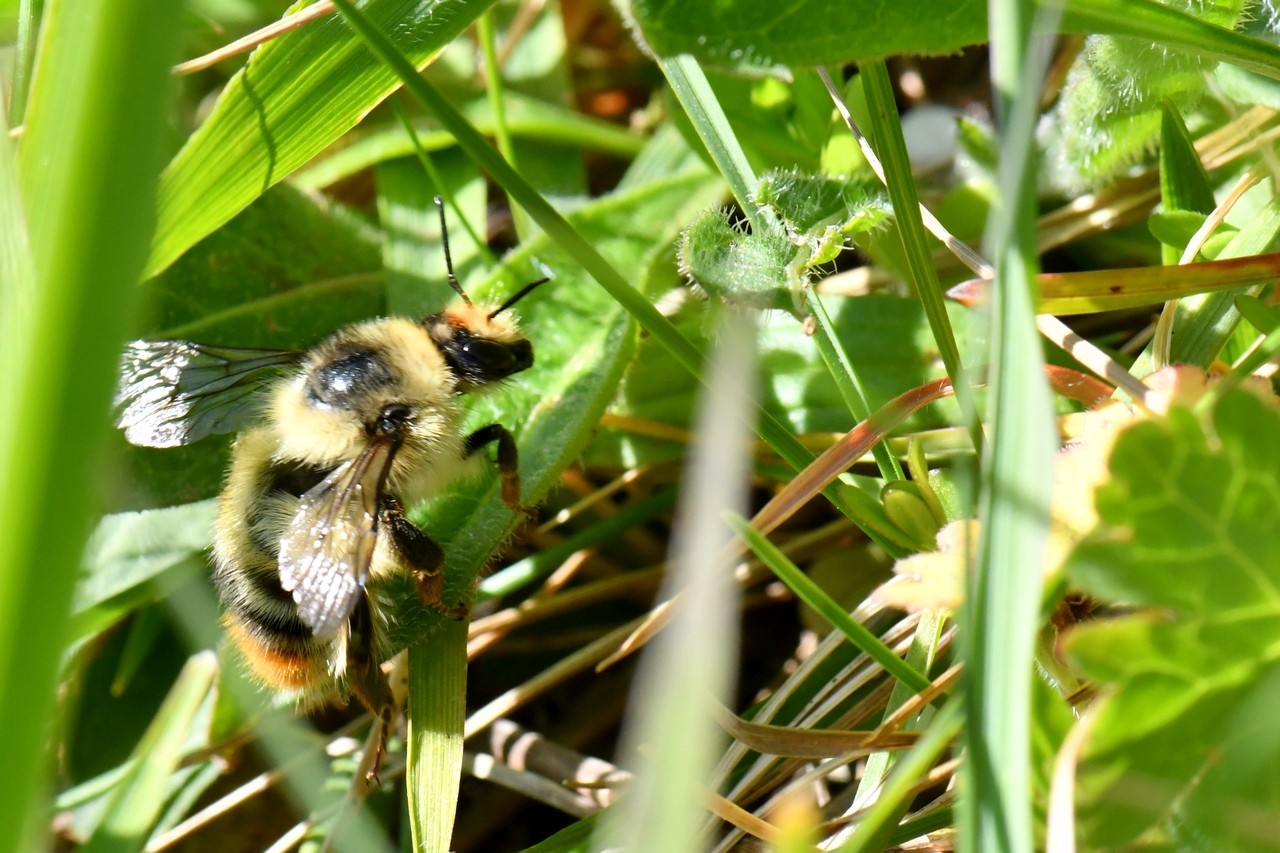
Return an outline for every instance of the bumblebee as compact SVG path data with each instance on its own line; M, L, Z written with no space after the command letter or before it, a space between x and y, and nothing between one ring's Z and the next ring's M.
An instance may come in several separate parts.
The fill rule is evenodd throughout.
M227 633L256 677L270 687L291 691L305 701L345 684L382 724L379 758L393 709L391 691L379 665L391 652L381 644L386 610L367 587L369 579L407 571L423 603L450 616L465 615L466 605L443 602L443 552L436 542L407 518L404 508L432 495L495 445L503 501L518 510L520 490L516 441L505 427L495 423L462 435L460 396L492 385L532 366L534 352L507 310L545 279L533 282L496 307L473 304L454 276L445 236L449 281L458 298L447 308L422 320L386 318L345 326L307 352L216 347L184 341L137 341L127 347L117 399L118 425L134 445L163 448L188 444L212 433L238 431L218 508L213 547L213 578L224 604Z

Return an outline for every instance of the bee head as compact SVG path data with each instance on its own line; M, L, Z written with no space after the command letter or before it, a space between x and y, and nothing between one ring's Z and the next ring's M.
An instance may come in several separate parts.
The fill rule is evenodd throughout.
M445 360L457 378L459 389L464 391L504 379L531 366L533 362L532 345L519 331L515 322L509 317L499 316L505 305L494 311L460 300L445 310L426 318L424 324L432 340L439 348Z

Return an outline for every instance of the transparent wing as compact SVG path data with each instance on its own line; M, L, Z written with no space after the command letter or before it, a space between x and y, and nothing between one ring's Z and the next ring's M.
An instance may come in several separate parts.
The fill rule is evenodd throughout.
M217 347L182 341L136 341L127 346L115 402L118 412L117 424L132 444L151 447L172 447L188 444L213 433L233 432L241 428L254 414L254 398L271 368L296 363L300 355L297 351Z
M299 506L281 543L279 565L282 587L292 594L302 620L317 636L332 636L342 627L363 590L376 544L379 493L393 456L394 444L384 441L371 441L359 457L338 467L320 483L301 497Z

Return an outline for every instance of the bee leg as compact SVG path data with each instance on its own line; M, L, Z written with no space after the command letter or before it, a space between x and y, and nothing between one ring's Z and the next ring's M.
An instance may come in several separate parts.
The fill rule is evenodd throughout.
M443 572L444 554L439 545L406 517L400 504L395 498L384 496L379 520L412 573L417 594L424 605L451 618L464 618L469 612L469 607L464 603L448 605L444 602L444 577Z
M501 479L501 496L504 502L516 512L525 512L520 503L520 478L518 470L518 453L514 438L506 428L498 424L491 424L472 433L465 439L465 457L469 457L490 443L497 442L497 463Z
M372 713L375 722L369 736L373 755L364 781L371 789L378 787L381 764L386 752L394 715L395 702L390 686L378 663L373 644L373 624L367 596L361 594L350 618L347 651L347 670L352 690L362 705Z

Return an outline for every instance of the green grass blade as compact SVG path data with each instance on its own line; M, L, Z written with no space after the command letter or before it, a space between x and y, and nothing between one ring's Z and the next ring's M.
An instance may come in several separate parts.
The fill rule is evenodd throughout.
M969 427L976 448L982 448L982 427L976 416L976 406L963 372L959 350L944 303L945 294L932 260L904 137L886 67L882 59L861 65L860 73L869 106L875 118L869 128L871 140L884 168L886 185L897 219L899 233L916 292L933 332L942 362L955 387L956 396Z
M213 686L217 673L217 660L212 650L195 654L186 664L153 721L135 748L131 765L106 807L102 821L82 850L88 853L112 853L141 850L168 797L170 776L178 766L200 709Z
M997 281L991 302L989 420L992 425L990 447L982 462L979 514L982 526L974 574L967 590L962 627L968 682L966 693L967 789L959 812L962 842L970 850L1022 851L1032 849L1031 782L1031 684L1035 641L1039 620L1043 562L1057 436L1049 390L1044 378L1041 344L1035 325L1037 255L1035 249L1035 145L1033 135L1044 62L1032 37L1031 5L1020 0L1001 0L992 4L993 82L1000 121L1000 204L988 226L987 255L994 260Z
M467 622L460 620L448 621L439 632L409 648L409 694L407 715L409 727L407 767L410 817L414 849L423 853L446 853L450 848L463 757L463 727L465 719Z
M725 519L765 564L804 602L825 619L854 645L878 663L891 675L914 692L922 692L930 686L930 680L899 657L874 634L854 619L770 541L741 517L730 515Z
M680 102L712 159L729 185L734 197L754 228L764 228L770 224L754 198L757 179L734 135L733 131L700 66L692 56L683 55L659 59L659 64L673 92Z
M394 76L370 54L336 15L312 23L258 48L221 94L209 116L164 171L159 192L157 229L146 273L151 276L168 266L185 250L239 212L271 186L290 175L352 127L398 85ZM362 7L366 15L397 35L397 44L415 66L425 62L462 32L493 0L371 0Z
M5 520L5 535L0 538L0 729L5 735L0 751L0 850L19 850L25 823L41 813L32 799L44 790L45 764L41 761L73 587L95 494L98 456L107 427L107 412L116 361L151 233L154 187L160 166L171 83L168 66L174 54L182 8L132 0L75 0L47 4L39 56L28 104L17 172L27 220L34 280L28 320L10 343L4 370L14 377L0 414L0 513ZM13 204L16 195L9 186L4 203ZM19 232L3 239L21 240Z

